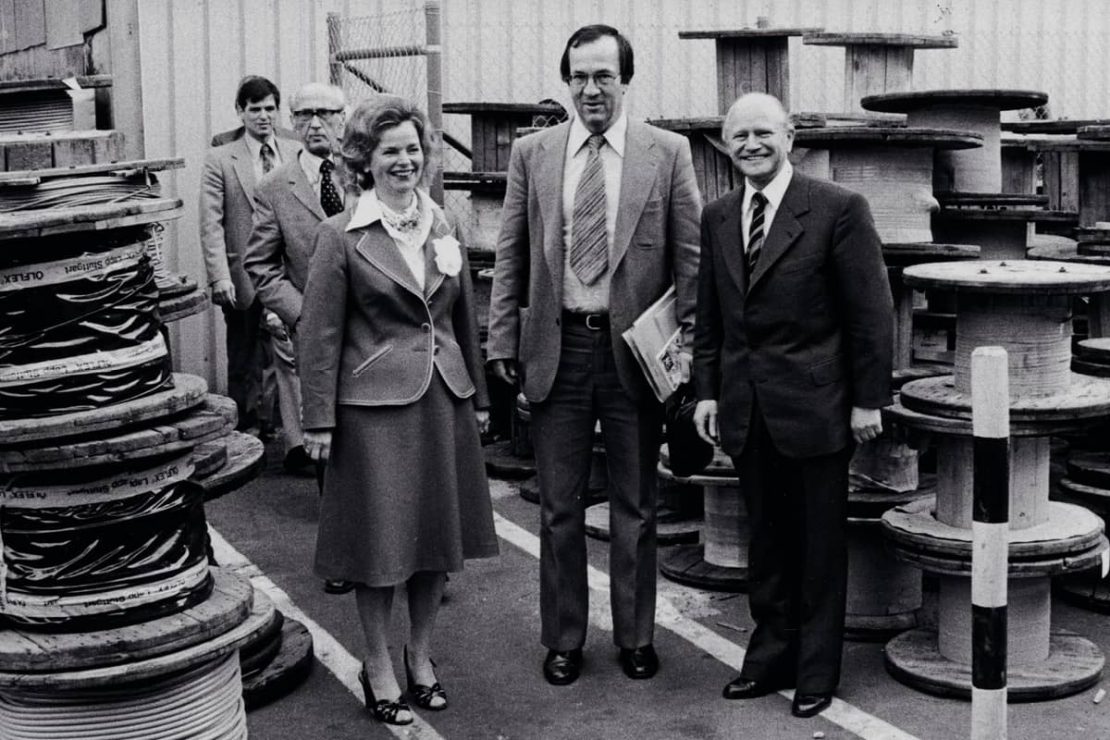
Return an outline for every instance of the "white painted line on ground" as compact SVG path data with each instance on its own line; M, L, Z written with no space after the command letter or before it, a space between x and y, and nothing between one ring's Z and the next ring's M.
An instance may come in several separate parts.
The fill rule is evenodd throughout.
M210 526L209 533L215 558L221 567L235 572L249 579L256 588L267 595L284 615L305 625L312 637L315 656L362 705L364 697L357 678L361 661L353 655L329 633L294 604L287 594L275 584L255 565L223 538L215 529ZM443 736L413 711L414 723L406 726L396 726L378 723L367 715L367 722L374 722L400 738L417 738L421 740L443 740Z
M656 623L686 640L738 672L741 668L745 653L744 649L693 620L683 616L671 602L663 597L657 597ZM819 716L866 740L918 740L914 736L835 697L833 704ZM609 578L607 573L588 565L588 583L591 590L590 620L599 628L612 631L609 606ZM537 559L540 555L540 542L537 536L495 512L494 516L497 535ZM778 692L789 700L794 695L792 690Z

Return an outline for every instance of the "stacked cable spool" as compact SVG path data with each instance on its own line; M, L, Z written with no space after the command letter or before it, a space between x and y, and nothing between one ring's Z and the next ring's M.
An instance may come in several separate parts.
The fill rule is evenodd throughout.
M177 160L86 164L0 174L0 451L0 723L3 737L246 737L239 647L260 640L271 642L278 619L271 603L240 576L209 567L204 484L215 476L224 488L242 481L261 461L262 443L233 431L237 415L231 400L210 394L201 378L172 373L163 331L160 294L147 248L151 225L180 216L181 202L161 195L151 172L181 163ZM63 196L41 198L44 185Z
M970 354L977 345L1001 346L1008 352L1011 432L1010 536L1008 574L1010 645L1008 672L1010 701L1042 700L1076 693L1099 680L1105 659L1098 647L1079 635L1051 627L1051 578L1097 567L1108 550L1102 520L1082 507L1049 500L1051 435L1084 430L1110 416L1110 381L1071 372L1071 296L1110 292L1110 269L1097 266L1021 260L998 261L916 265L905 270L905 282L913 287L952 290L956 296L956 357L952 375L911 381L903 387L897 402L886 410L886 419L932 435L937 447L937 491L935 505L925 501L903 505L882 515L885 532L898 557L936 575L939 583L937 629L908 631L886 643L886 667L898 680L926 692L967 698L971 692L971 613L970 588L972 525L972 429L970 417Z
M0 108L4 113L0 125L0 133L69 131L95 128L95 89L109 87L112 82L111 75L85 75L66 78L46 78L0 81Z

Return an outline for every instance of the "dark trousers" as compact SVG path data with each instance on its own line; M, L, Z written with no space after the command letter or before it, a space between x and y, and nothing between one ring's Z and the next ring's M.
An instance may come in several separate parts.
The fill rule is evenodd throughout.
M223 311L226 327L226 339L228 394L236 403L239 416L238 429L242 430L256 425L258 421L258 409L261 399L264 353L261 320L263 308L257 297L248 308L241 310L224 307Z
M541 500L541 641L547 648L563 651L584 646L588 617L587 557L584 518L595 425L599 419L606 451L609 485L610 523L610 591L615 644L623 648L641 647L653 641L656 588L656 464L661 434L661 408L653 401L638 405L624 391L617 376L608 329L595 332L583 326L567 326L563 329L561 358L551 393L543 403L532 404L532 428Z
M805 458L787 458L778 452L769 435L760 410L755 408L745 449L734 461L748 506L751 524L749 556L749 605L756 627L749 642L741 676L764 683L795 687L801 693L833 693L839 681L846 598L847 567L846 528L849 461L853 447L828 455Z

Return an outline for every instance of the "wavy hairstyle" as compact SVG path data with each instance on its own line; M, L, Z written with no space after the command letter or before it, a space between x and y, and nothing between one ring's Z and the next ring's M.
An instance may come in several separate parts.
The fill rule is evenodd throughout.
M341 145L341 153L350 182L365 192L375 186L369 168L372 155L379 144L385 131L408 121L413 123L419 138L424 157L424 163L419 183L425 184L432 169L433 158L438 155L438 137L432 129L424 112L411 101L402 97L390 95L379 95L358 104L351 114L346 124Z

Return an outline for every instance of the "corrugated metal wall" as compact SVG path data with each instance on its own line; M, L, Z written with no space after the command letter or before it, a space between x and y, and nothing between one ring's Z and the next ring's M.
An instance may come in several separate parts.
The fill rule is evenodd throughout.
M959 49L918 51L914 83L918 89L949 87L992 87L1044 90L1054 117L1110 117L1107 76L1110 65L1110 14L1105 0L707 0L442 0L444 51L444 101L536 101L548 97L566 101L565 89L558 76L558 59L568 33L585 23L606 21L630 36L636 50L636 73L628 99L629 111L640 118L715 114L713 42L679 40L679 30L752 26L761 15L778 27L823 27L829 31L881 31L935 34L951 31L959 35ZM204 279L197 238L196 205L199 171L210 133L237 125L232 102L238 78L247 73L267 74L288 94L305 81L327 79L327 12L340 12L346 17L380 16L388 23L420 17L421 0L143 0L139 3L146 147L147 156L184 156L189 166L172 178L171 186L187 201L186 216L176 225L178 269ZM804 46L796 39L791 42L792 109L808 111L842 111L844 52L839 48ZM185 320L177 330L180 366L214 380L224 374L215 349L222 343L222 321L215 311ZM465 118L449 115L444 125L466 141L468 137ZM352 24L351 44L358 45L356 24Z

